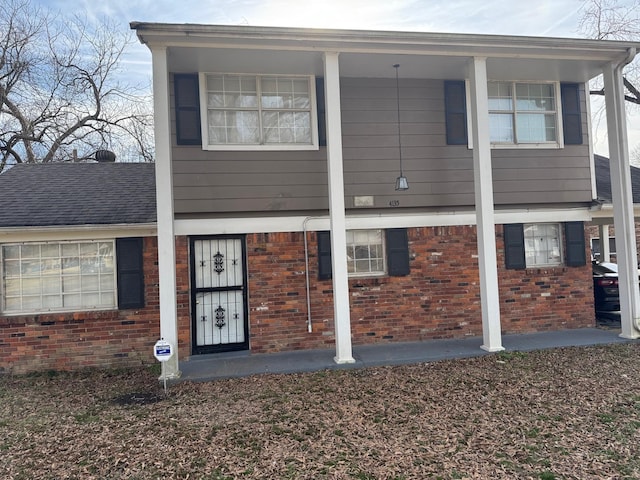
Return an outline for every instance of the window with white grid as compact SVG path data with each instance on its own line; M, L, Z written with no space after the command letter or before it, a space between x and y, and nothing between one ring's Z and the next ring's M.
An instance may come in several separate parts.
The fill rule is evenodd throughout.
M348 272L350 276L381 275L385 273L385 261L384 236L382 230L348 230L346 234L347 252Z
M560 136L558 130L558 85L553 83L489 82L488 87L490 127L490 135L492 144L523 145L551 144L558 145Z
M0 249L2 277L2 312L7 314L55 311L68 311L82 309L103 309L116 307L116 291L114 241L96 241L94 242L79 242L4 244Z
M563 261L562 254L562 247L561 228L560 224L552 223L548 224L524 224L524 231L525 253L526 266L528 267L561 265Z
M312 87L313 77L299 76L205 74L200 81L204 83L204 116L203 120L205 148L214 149L308 149L317 147L314 117L315 91Z

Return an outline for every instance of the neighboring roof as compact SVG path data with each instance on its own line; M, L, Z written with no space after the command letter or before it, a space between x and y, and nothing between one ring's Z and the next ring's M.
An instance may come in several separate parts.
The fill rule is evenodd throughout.
M0 210L0 227L33 227L154 223L156 219L155 184L154 163L51 163L47 164L19 164L0 174L0 188L2 203Z
M598 155L594 155L597 195L598 199L608 203L612 202L611 182L610 171L610 161L608 158ZM631 179L634 204L640 204L640 168L631 165Z

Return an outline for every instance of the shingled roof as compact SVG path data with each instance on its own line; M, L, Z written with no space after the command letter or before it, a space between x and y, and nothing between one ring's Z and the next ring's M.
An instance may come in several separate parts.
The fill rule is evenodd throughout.
M598 199L606 203L611 203L612 200L610 169L610 162L608 158L598 155L594 155L596 180L596 186ZM633 198L633 204L640 204L640 168L631 165L631 178Z
M49 164L19 164L0 174L0 227L34 227L154 223L156 219L155 184L154 164L148 163L53 163Z
M19 164L0 174L0 228L13 227L33 227L156 223L155 182L154 163L54 163L49 164ZM606 203L612 202L609 159L595 154L595 172L598 199ZM640 169L631 165L631 175L634 204L640 204Z

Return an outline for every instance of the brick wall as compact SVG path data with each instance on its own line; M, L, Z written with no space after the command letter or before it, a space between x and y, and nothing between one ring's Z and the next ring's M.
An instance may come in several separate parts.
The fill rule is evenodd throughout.
M115 310L0 317L0 373L23 373L33 371L58 370L69 370L87 367L133 366L153 362L153 346L159 337L157 243L155 238L149 237L144 239L143 255L145 284L145 308L132 310Z
M411 275L404 277L380 277L349 280L353 344L392 342L481 335L482 329L475 226L409 228ZM66 370L88 367L130 366L153 362L152 347L159 335L157 243L155 238L144 238L145 309L86 312L0 317L0 372L20 373L39 370ZM250 344L252 352L270 352L300 349L331 348L335 345L333 318L332 282L318 280L316 234L308 233L311 318L312 332L308 332L304 243L302 233L271 233L247 235L250 330ZM498 268L503 334L594 326L591 267L512 270L504 269L502 229L497 226ZM176 238L178 330L180 358L189 356L191 348L188 243L186 236Z
M176 275L177 305L178 341L178 354L180 359L184 358L189 356L191 351L191 329L190 306L190 292L189 261L188 238L185 236L180 236L176 238Z
M468 226L409 228L411 275L404 277L384 277L349 280L353 344L360 344L392 341L411 341L482 334L478 263L475 227ZM249 272L250 340L252 352L267 352L296 349L333 347L334 343L333 328L332 281L318 281L316 235L308 233L312 333L308 333L303 238L301 233L249 234L247 241ZM504 265L502 226L497 226L498 269L503 333L518 333L594 326L591 266L573 268L563 267L543 269L505 270Z
M581 267L534 268L523 270L508 270L504 268L504 254L501 227L498 227L498 255L502 329L504 333L514 333L544 331L595 326L592 268L591 269L589 238L585 228L586 265Z

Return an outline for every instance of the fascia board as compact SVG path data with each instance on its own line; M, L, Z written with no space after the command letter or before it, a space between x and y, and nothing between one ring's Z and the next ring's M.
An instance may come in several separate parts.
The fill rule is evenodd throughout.
M625 58L629 49L640 49L640 43L631 42L584 39L462 34L400 32L348 30L330 30L265 27L249 27L179 24L161 24L132 22L131 28L135 29L141 42L149 45L221 48L236 48L322 51L333 51L349 53L380 53L452 55L467 56L472 55L498 57L548 58L587 59L597 61L620 61Z
M85 240L91 240L140 236L156 236L157 230L155 222L145 224L124 224L102 225L27 227L8 227L0 228L0 243L31 241Z
M603 220L607 220L609 224L613 224L614 208L612 203L606 203L601 205L596 209L594 209L591 213L593 220L600 224L604 224ZM633 204L634 218L638 221L640 221L640 204Z

